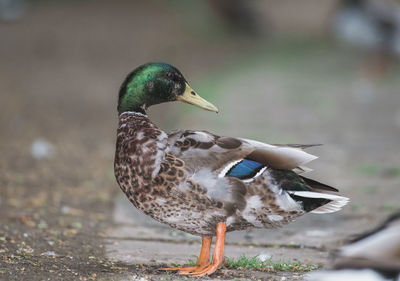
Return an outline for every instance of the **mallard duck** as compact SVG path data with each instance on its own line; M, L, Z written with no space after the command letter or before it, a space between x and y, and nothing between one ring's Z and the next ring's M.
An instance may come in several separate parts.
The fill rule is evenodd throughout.
M169 267L162 270L178 270L180 274L199 276L211 274L224 264L224 241L226 232L251 228L272 228L281 226L308 212L319 213L328 213L337 211L348 202L348 198L332 194L339 190L299 175L308 170L304 165L317 157L302 151L309 145L272 145L252 140L221 136L206 131L182 130L166 133L159 129L149 118L146 111L150 106L164 102L179 101L191 104L212 112L219 112L215 106L198 95L190 86L179 70L167 63L148 63L138 67L129 74L120 87L118 104L119 124L117 131L115 162L115 177L120 187L134 206L158 221L185 232L202 237L202 247L197 266L193 267ZM212 236L216 236L216 240L212 265L209 259Z
M309 281L346 280L378 280L376 281L400 280L400 211L389 217L386 221L374 229L361 235L355 239L349 244L340 248L337 252L330 266L330 270L321 271L310 274Z
M383 0L342 0L335 13L333 19L333 30L338 38L357 47L365 49L369 51L364 63L361 74L370 80L376 81L384 77L397 61L400 56L400 6L398 2L391 0L381 1Z

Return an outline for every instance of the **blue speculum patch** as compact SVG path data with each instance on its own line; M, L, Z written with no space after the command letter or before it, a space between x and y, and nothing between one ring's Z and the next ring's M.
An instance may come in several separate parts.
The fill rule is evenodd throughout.
M264 165L261 164L255 161L247 159L243 159L243 160L231 168L226 175L229 176L244 179L250 178L256 175L257 173Z

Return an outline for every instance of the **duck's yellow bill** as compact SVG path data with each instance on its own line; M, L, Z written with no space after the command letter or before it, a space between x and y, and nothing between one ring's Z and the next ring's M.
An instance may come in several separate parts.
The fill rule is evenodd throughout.
M189 103L190 104L195 105L206 110L218 113L218 109L212 104L198 95L186 82L186 86L184 94L180 96L178 96L177 100L183 102Z

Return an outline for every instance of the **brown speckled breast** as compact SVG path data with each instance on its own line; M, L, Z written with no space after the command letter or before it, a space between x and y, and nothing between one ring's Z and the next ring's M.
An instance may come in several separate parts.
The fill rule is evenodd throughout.
M215 233L216 224L225 219L222 201L208 199L205 189L187 177L192 173L185 165L184 161L169 153L165 153L167 135L156 127L145 115L134 113L125 113L120 115L118 127L114 168L115 176L120 187L132 203L146 214L159 221L181 230L197 235L211 235Z

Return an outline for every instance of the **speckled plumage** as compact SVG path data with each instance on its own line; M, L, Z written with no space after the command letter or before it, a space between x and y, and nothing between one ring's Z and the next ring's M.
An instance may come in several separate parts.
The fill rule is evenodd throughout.
M282 161L275 160L273 153L269 153L269 158L263 155L264 151L252 144L244 140L228 137L220 137L204 131L175 131L168 135L159 129L143 114L131 112L120 114L115 161L115 175L120 186L132 203L146 214L161 222L183 231L199 236L213 236L218 222L227 222L227 231L240 230L252 227L272 228L285 224L308 211L301 203L296 203L289 195L288 190L307 190L320 192L323 188L311 188L301 176L288 170L274 169L274 164L280 167ZM249 156L255 159L265 158L264 162L270 164L263 173L250 182L245 182L237 178L219 175L223 168L229 163ZM287 158L288 167L293 169L298 166L292 157L281 155L283 159ZM332 200L322 202L317 201L314 209ZM327 187L331 192L336 190Z

